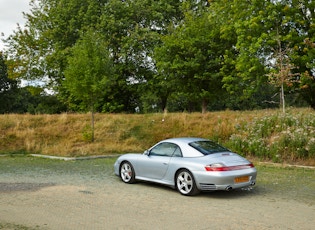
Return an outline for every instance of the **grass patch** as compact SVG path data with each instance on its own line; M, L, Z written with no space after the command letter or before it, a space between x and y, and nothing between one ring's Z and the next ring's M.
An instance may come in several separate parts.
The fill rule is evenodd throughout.
M30 227L22 225L20 225L9 223L0 223L0 229L7 230L35 230L44 229L38 226L34 227Z
M315 195L314 191L315 187L315 170L313 169L302 168L292 167L285 167L260 165L256 165L258 173L257 180L257 190L261 193L265 195L272 194L283 198L284 199L291 199L295 200L302 201L310 205L315 205Z

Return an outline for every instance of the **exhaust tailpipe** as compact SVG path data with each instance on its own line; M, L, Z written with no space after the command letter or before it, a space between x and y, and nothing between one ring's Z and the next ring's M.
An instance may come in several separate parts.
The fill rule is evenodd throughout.
M231 186L227 186L225 190L227 191L231 191L232 189L232 187Z

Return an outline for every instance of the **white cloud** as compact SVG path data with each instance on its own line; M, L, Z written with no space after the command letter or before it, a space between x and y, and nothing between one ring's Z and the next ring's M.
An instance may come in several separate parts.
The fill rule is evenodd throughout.
M0 0L0 35L3 33L5 37L1 36L0 37L1 38L6 38L13 33L14 30L16 30L18 24L23 27L25 20L23 16L22 12L29 12L30 8L29 4L30 0ZM3 48L3 44L1 40L0 42L0 50L4 49Z

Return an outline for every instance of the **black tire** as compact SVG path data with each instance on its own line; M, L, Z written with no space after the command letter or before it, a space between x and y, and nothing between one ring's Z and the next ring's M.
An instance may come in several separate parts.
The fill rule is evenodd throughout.
M176 175L175 181L177 190L183 195L190 196L195 195L199 193L199 191L195 183L194 177L193 177L192 173L187 170L183 169L184 170L180 170Z
M122 181L126 183L131 184L135 182L135 172L133 167L131 163L126 161L124 163L123 161L120 167L120 176Z

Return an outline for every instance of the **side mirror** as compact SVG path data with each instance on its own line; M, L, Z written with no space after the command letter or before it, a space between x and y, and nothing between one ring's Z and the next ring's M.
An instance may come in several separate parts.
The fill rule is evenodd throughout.
M148 156L149 155L149 151L147 150L145 150L143 154Z

